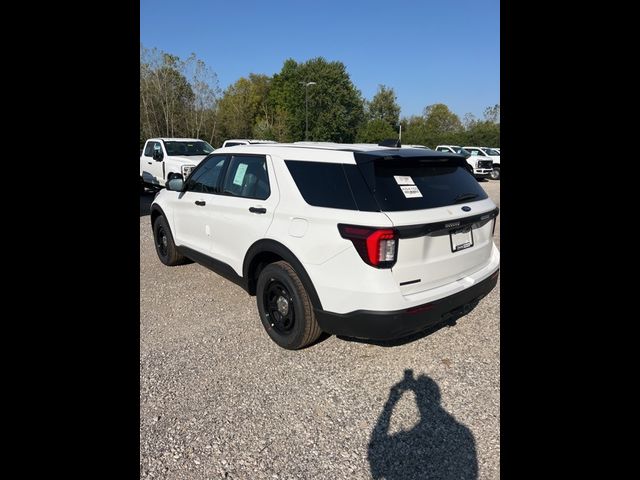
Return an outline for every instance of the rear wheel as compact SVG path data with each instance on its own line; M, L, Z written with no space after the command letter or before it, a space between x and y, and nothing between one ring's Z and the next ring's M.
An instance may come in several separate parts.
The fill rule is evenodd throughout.
M157 254L161 262L168 266L173 266L185 263L187 259L179 253L175 244L168 224L164 216L159 216L155 221L153 225L154 242Z
M280 261L268 265L262 270L259 276L256 288L256 293L258 308L263 326L273 341L285 349L296 350L302 348L314 342L321 334L310 299L303 285L293 267L288 262Z
M490 174L491 179L495 180L499 180L500 178L500 170L501 169L494 167L491 173Z

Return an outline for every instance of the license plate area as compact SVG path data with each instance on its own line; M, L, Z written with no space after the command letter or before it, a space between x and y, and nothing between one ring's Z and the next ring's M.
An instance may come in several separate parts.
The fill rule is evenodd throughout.
M455 252L469 248L473 246L473 235L471 226L466 227L450 231L451 252Z

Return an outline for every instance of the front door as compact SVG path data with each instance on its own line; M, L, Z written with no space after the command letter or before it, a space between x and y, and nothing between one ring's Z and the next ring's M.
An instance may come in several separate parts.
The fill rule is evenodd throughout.
M212 240L212 233L216 228L216 201L220 174L224 170L226 155L215 155L210 157L198 166L187 182L186 191L181 193L174 205L174 220L175 228L174 237L177 245L185 246L206 255L210 255Z
M163 169L164 163L164 155L161 143L157 141L148 141L145 147L141 163L143 181L146 183L156 185L164 185Z

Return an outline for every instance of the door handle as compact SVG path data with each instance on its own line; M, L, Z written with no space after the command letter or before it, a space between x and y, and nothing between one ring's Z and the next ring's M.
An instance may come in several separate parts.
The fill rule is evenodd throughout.
M206 204L206 202L204 201L195 201L195 204L199 206L205 206Z
M152 162L148 162L149 165L152 165Z
M250 207L249 210L252 213L261 214L265 214L266 212L266 208L264 208Z

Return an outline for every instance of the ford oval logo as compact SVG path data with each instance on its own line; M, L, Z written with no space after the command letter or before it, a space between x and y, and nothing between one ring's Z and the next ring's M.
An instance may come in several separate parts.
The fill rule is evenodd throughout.
M463 211L467 212L471 211L471 207L467 206L463 206L462 209Z

